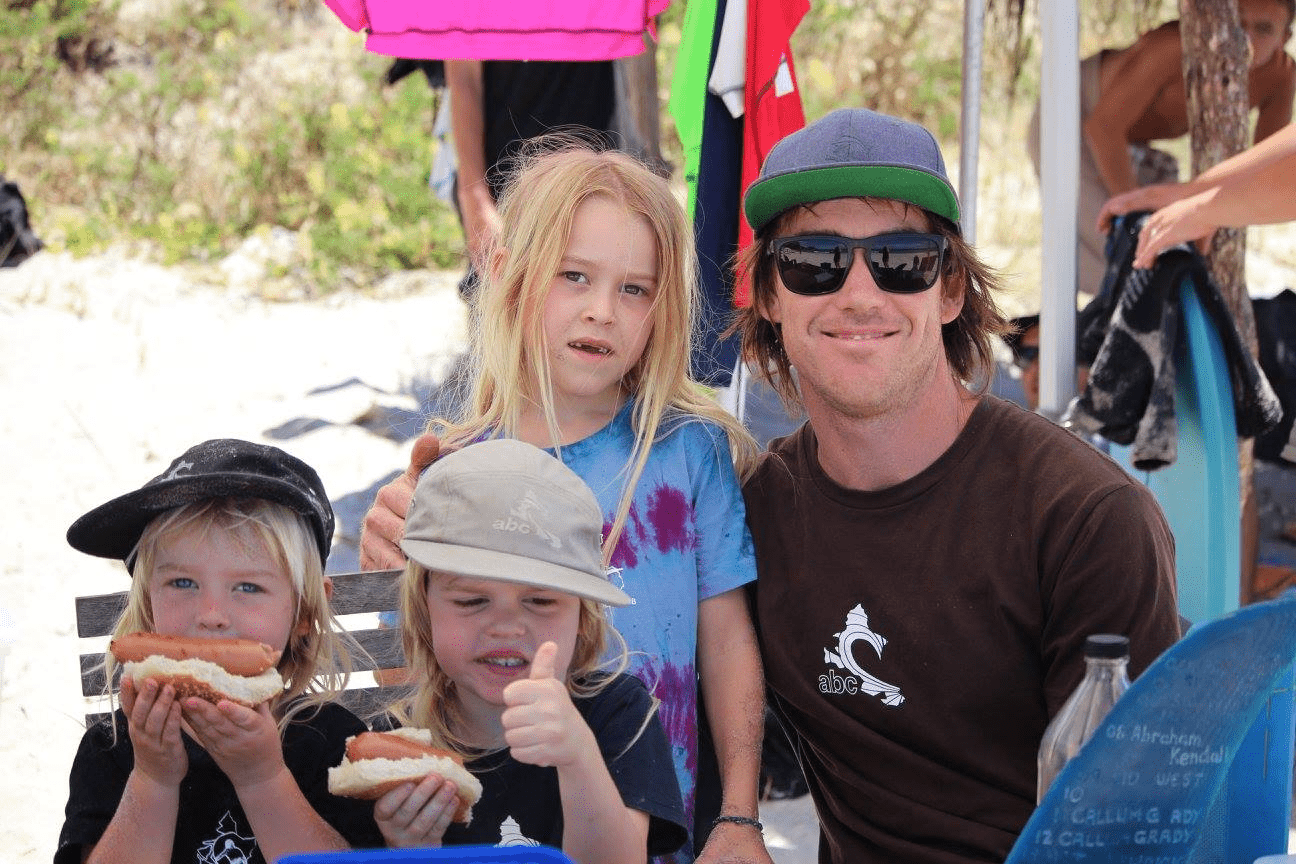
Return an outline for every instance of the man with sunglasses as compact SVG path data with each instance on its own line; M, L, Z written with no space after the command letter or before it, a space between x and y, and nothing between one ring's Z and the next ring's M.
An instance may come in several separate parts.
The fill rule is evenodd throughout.
M1022 388L1027 408L1033 410L1038 406L1039 396L1039 314L1016 317L1010 321L1015 328L1002 336L1011 353L1013 367L1020 373Z
M745 356L792 407L803 407L809 419L795 433L775 441L744 487L758 564L755 612L771 700L794 741L821 820L820 860L841 863L1003 861L1036 803L1036 751L1046 726L1082 677L1084 637L1100 631L1128 635L1135 674L1178 637L1172 536L1153 496L1114 463L1051 421L984 392L994 365L992 339L1009 329L995 302L996 279L960 235L959 206L936 141L921 126L859 108L832 113L776 144L744 201L756 239L743 258L753 301L739 319Z

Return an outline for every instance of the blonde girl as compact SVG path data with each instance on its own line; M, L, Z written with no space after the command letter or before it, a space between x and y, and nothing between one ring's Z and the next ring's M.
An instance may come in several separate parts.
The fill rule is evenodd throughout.
M698 690L704 694L722 777L721 816L708 842L706 858L728 854L769 861L755 820L763 707L761 665L742 590L756 575L735 466L748 467L757 447L746 431L688 377L697 295L692 235L682 208L666 182L631 157L561 138L539 140L519 164L500 201L501 232L490 257L472 328L473 390L462 419L433 425L448 448L495 436L513 437L551 450L592 488L602 507L606 526L604 555L636 602L613 616L632 651L631 668L662 702L662 714L690 820L698 765ZM402 560L397 545L415 477L436 448L425 439L416 444L410 471L383 489L365 521L361 560L368 566L393 566ZM688 846L677 858L690 861L697 850Z
M233 439L219 439L193 446L150 482L85 514L68 529L68 541L81 552L123 560L133 577L127 604L113 635L144 631L183 636L252 638L282 652L277 668L285 682L284 692L253 709L226 700L214 705L196 698L180 699L169 684L123 678L114 720L87 729L72 768L67 813L55 862L239 860L268 861L290 853L382 843L366 806L328 795L323 771L340 760L346 737L365 729L353 714L331 701L345 685L349 662L329 608L330 581L322 574L333 530L333 514L317 472L280 449Z

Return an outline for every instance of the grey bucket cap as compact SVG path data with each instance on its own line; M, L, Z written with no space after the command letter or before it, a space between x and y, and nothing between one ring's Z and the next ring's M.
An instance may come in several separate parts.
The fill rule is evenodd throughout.
M550 588L615 606L626 606L634 601L608 579L608 569L602 564L602 511L593 493L579 476L551 455L532 445L509 438L477 442L439 458L421 475L408 513L401 547L409 558L436 572Z

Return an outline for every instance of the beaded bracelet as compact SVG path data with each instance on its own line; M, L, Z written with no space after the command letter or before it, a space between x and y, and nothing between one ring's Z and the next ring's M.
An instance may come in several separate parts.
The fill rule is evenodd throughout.
M720 815L713 821L712 826L713 831L720 823L730 823L754 827L759 831L763 832L763 826L761 822L752 818L736 815Z

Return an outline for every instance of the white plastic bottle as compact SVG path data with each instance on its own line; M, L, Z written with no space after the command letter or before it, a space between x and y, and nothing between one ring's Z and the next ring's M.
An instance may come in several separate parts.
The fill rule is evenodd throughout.
M1084 650L1086 666L1085 676L1046 729L1038 753L1037 803L1042 800L1049 787L1068 761L1075 756L1100 725L1111 708L1129 686L1128 672L1129 642L1126 636L1107 634L1095 634L1087 637Z

